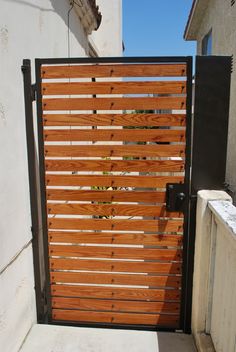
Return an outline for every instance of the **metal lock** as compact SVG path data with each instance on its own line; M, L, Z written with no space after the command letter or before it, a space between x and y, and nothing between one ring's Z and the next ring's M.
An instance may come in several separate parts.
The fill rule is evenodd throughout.
M172 184L168 183L166 186L166 207L167 211L171 212L180 211L184 211L185 202L186 196L186 185L184 184L176 184L178 183Z

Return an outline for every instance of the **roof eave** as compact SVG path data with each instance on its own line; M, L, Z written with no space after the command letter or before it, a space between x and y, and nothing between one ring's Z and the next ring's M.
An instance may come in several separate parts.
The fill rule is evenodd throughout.
M194 0L190 12L187 24L186 25L184 33L184 39L189 41L193 40L197 40L197 36L200 24L204 15L204 13L208 6L209 2L208 0Z
M81 21L81 23L84 29L87 34L91 34L92 32L93 31L98 29L100 25L102 17L101 12L100 14L98 6L96 6L96 1L94 0L80 0L80 6L75 5L74 7L77 14Z

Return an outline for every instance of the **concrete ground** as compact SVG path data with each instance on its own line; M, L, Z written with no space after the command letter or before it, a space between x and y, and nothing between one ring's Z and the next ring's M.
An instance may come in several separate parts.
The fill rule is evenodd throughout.
M93 328L83 328L69 327L50 325L35 325L31 330L19 352L148 352L196 352L193 341L192 336L188 335L174 333L137 331Z

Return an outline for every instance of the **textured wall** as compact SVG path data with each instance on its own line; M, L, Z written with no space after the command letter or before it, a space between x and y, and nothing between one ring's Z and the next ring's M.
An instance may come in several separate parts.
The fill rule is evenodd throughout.
M68 13L70 5L68 0L0 0L0 142L0 163L1 167L0 180L0 243L0 350L6 352L16 352L23 341L32 324L36 322L33 267L31 240L31 224L28 175L23 87L23 82L21 70L22 60L26 58L32 60L32 67L34 68L33 59L43 57L83 57L89 55L89 40L74 9L70 11L68 31ZM98 4L103 14L103 22L94 39L99 55L121 55L122 42L121 35L121 1L98 0ZM32 79L34 83L34 72Z
M212 305L210 310L209 308L209 329L216 351L220 351L235 352L236 348L236 301L235 297L236 287L236 278L235 274L236 270L236 208L228 202L216 201L212 201L210 204L210 208L214 215L215 224L215 239L214 244L215 244L211 262L212 266Z
M234 203L236 203L236 140L236 96L236 3L231 7L231 1L213 0L208 0L209 4L207 10L199 18L197 22L197 28L196 28L198 48L197 50L199 55L201 55L201 43L203 38L210 30L212 27L212 39L213 37L212 55L234 55L234 67L232 75L231 88L230 117L229 124L228 147L227 160L226 181L228 182L234 193L233 197L234 199Z
M31 244L21 252L21 253L12 263L0 276L0 350L6 352L14 352L18 350L22 343L25 336L35 321L35 310L34 287Z
M34 59L36 57L64 57L68 55L68 43L67 14L70 7L68 0L0 0L0 121L0 206L1 210L0 219L0 343L0 350L6 352L16 352L36 318L35 308L32 251L30 244L25 248L31 239L31 225L28 178L26 140L24 119L25 119L21 65L24 58ZM76 14L72 11L70 17L70 47L71 55L78 56L85 56L88 51L88 41Z
M199 351L212 351L212 342L209 334L210 330L209 322L211 319L211 315L210 311L212 306L213 297L219 293L214 291L212 286L213 278L213 274L215 262L213 258L213 253L216 248L213 236L215 230L212 211L209 207L209 202L212 201L226 201L234 208L230 203L231 199L229 195L222 191L211 191L203 190L198 192L196 223L196 235L195 244L194 265L193 288L192 315L192 331L197 347ZM214 323L219 325L222 317L220 315ZM222 351L233 352L227 349L218 349L217 351ZM220 309L224 310L224 305L220 304L221 305ZM220 238L223 233L219 233L218 237ZM225 251L224 255L228 255ZM222 286L222 290L224 290L224 286ZM234 288L229 285L232 289Z

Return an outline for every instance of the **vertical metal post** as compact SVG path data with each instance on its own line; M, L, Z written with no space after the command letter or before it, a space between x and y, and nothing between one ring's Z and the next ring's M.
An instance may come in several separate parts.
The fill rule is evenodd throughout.
M187 258L186 262L187 270L184 276L186 275L185 292L185 307L184 332L191 333L191 322L192 300L194 262L194 251L196 220L197 192L202 189L217 189L221 190L225 188L225 180L228 128L229 109L230 89L231 65L231 57L211 56L197 56L196 61L195 88L193 139L192 144L191 183L190 198L189 221L188 227L189 235L188 245L184 251Z
M39 238L40 234L40 223L37 194L37 183L36 152L33 121L33 109L32 104L34 100L34 93L32 88L31 75L31 64L29 59L25 59L21 68L23 74L24 88L25 115L26 133L27 144L28 166L28 172L30 192L31 221L32 223L31 232L32 230L32 238L33 260L34 265L35 287L36 300L37 314L37 318L38 322L42 322L44 319L45 301L44 303L43 271L40 264L41 251Z
M194 194L201 189L223 189L225 181L226 160L228 133L229 104L230 94L231 62L231 57L219 56L198 56L196 59L195 98L194 111L194 131L193 154L192 185L192 193Z
M187 57L187 90L186 113L186 146L185 157L186 157L185 164L185 187L186 199L184 213L184 229L183 252L182 284L181 305L180 324L180 328L186 333L190 333L191 329L191 321L189 321L189 311L191 304L191 298L189 301L189 283L191 280L191 269L189 272L189 263L191 259L191 250L194 245L191 234L189 231L190 203L191 177L191 162L192 140L192 75L193 77L192 68L192 57Z
M44 149L43 126L42 105L41 80L41 63L39 59L36 59L35 62L36 87L37 97L37 118L38 140L39 166L40 189L41 209L42 224L43 238L44 256L45 272L45 292L47 304L47 314L45 318L45 322L49 323L52 319L51 300L50 277L49 260L48 235L47 212L46 194L45 171L44 154L45 156Z

